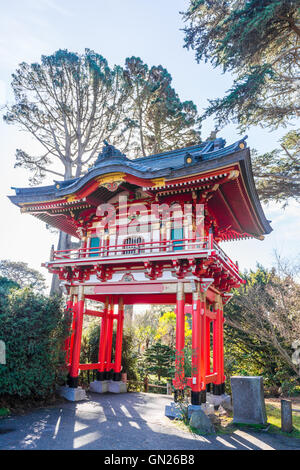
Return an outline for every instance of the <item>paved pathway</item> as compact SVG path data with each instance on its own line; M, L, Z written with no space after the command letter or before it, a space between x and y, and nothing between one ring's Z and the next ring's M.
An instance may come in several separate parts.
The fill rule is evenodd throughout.
M83 402L73 403L65 402L55 406L39 409L22 416L15 416L0 420L0 450L13 449L86 449L123 450L138 449L161 450L242 449L300 449L300 440L264 433L251 433L243 431L237 431L230 435L202 437L193 435L180 429L171 421L164 417L164 405L170 402L170 397L154 394L132 393L121 395L108 394L104 395L89 394L89 400Z

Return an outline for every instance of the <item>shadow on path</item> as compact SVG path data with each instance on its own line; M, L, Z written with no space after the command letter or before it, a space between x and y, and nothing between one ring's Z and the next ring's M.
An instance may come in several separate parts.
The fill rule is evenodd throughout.
M170 401L170 397L164 395L137 393L99 395L90 393L86 401L75 403L68 402L55 406L36 410L24 416L15 416L0 421L0 450L11 449L80 449L129 450L209 450L218 449L222 450L277 449L300 449L300 441L291 438L263 433L255 433L243 431L237 431L230 435L214 436L201 436L195 435L181 429L173 422L164 417L164 407Z

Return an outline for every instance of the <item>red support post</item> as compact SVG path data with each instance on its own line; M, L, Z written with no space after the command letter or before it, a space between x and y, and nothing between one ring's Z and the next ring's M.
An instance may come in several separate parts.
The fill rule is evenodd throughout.
M225 378L224 373L224 362L223 339L223 306L221 296L216 297L215 308L217 316L215 321L214 319L213 340L213 371L216 375L214 382L213 393L217 395L224 393Z
M179 395L183 396L183 391L185 386L184 381L184 358L185 336L185 302L184 287L184 283L179 281L177 285L177 292L176 315L176 346L175 369L175 378L173 382L175 389L175 402Z
M121 369L122 347L123 331L124 313L124 309L123 296L119 296L118 313L117 325L116 340L115 354L114 371L114 380L119 381L121 380Z
M74 342L70 369L69 380L69 386L75 389L78 385L78 376L80 357L81 342L82 332L83 316L84 308L84 286L80 285L78 288L79 293L78 294L77 312L75 321L75 325Z
M105 368L106 372L109 372L111 369L111 359L112 345L113 329L113 325L114 317L113 319L114 307L113 298L111 297L109 305L108 313L107 330L107 335L105 361L106 361Z
M222 387L222 393L225 393L225 382L226 378L224 374L224 321L223 304L221 299L220 302L220 375Z
M109 300L108 295L105 300L105 303L101 325L100 333L99 348L98 358L99 366L97 377L98 380L104 380L105 363L106 355L107 332L108 322L108 312Z
M70 349L72 330L72 326L73 318L71 318L71 320L68 337L67 337L65 341L64 348L66 356L66 364L68 367L70 354ZM66 310L68 313L71 309L73 315L73 296L71 293L68 301L66 305Z
M210 328L211 322L210 318L206 317L206 375L210 375L211 371L210 358Z
M206 296L204 292L201 292L201 286L200 282L197 282L197 287L196 292L193 292L192 324L192 384L191 403L194 405L199 405L206 401L206 384L205 380L207 363L206 358L207 349L206 348Z
M70 370L71 362L72 364L73 351L74 343L75 329L76 321L77 309L78 303L77 296L74 296L73 307L73 314L71 330L70 345L69 349L68 364Z

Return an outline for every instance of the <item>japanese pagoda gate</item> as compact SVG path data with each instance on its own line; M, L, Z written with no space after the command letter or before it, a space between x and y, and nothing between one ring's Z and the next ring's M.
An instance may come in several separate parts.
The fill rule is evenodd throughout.
M176 369L174 381L175 400L187 386L191 387L191 404L199 404L206 401L206 389L218 395L224 393L223 336L223 307L230 298L232 289L240 286L243 282L237 264L233 263L219 246L222 241L239 240L251 237L261 239L272 230L265 217L256 192L251 169L250 152L244 139L226 147L224 139L216 139L190 147L132 160L106 143L94 166L82 177L65 181L56 181L52 186L15 189L16 195L9 198L25 213L32 214L44 222L80 240L80 248L52 251L50 261L44 264L51 273L56 273L68 294L67 306L73 313L72 328L66 344L66 352L69 371L69 387L77 388L79 370L97 369L97 381L110 380L120 381L122 368L122 337L125 305L148 304L174 304L176 313ZM94 364L79 364L83 318L86 314L101 318L101 327L98 362ZM192 377L185 377L183 368L185 341L184 333L185 315L192 316ZM103 302L103 311L88 309L86 299ZM112 359L112 336L115 322L116 326L115 354ZM178 206L183 210L188 207L187 215L178 215L173 207ZM149 216L153 204L157 207L155 220ZM127 225L122 222L121 214L125 206ZM203 208L203 217L196 217L199 206ZM169 216L164 218L164 209L169 207Z

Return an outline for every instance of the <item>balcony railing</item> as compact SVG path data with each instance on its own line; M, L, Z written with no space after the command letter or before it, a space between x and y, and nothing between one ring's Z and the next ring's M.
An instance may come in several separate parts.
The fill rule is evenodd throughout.
M73 261L79 262L97 259L112 259L122 258L120 259L135 257L142 257L146 255L164 257L169 254L175 255L179 255L191 253L203 254L208 256L211 254L220 262L226 265L234 274L239 275L239 271L238 267L225 253L213 239L212 235L200 238L157 241L134 243L125 243L117 245L111 245L89 248L84 248L53 251L51 257L50 261L56 264Z
M213 243L213 248L216 252L217 256L222 260L228 265L229 265L232 270L236 273L239 274L239 270L238 265L233 262L220 247L214 240Z
M157 241L134 243L125 243L117 245L105 245L98 247L63 250L58 250L53 252L52 260L76 259L80 258L99 257L114 257L116 256L159 253L182 251L187 251L208 250L213 248L212 241L209 237L204 237L197 239L181 239L173 240Z

